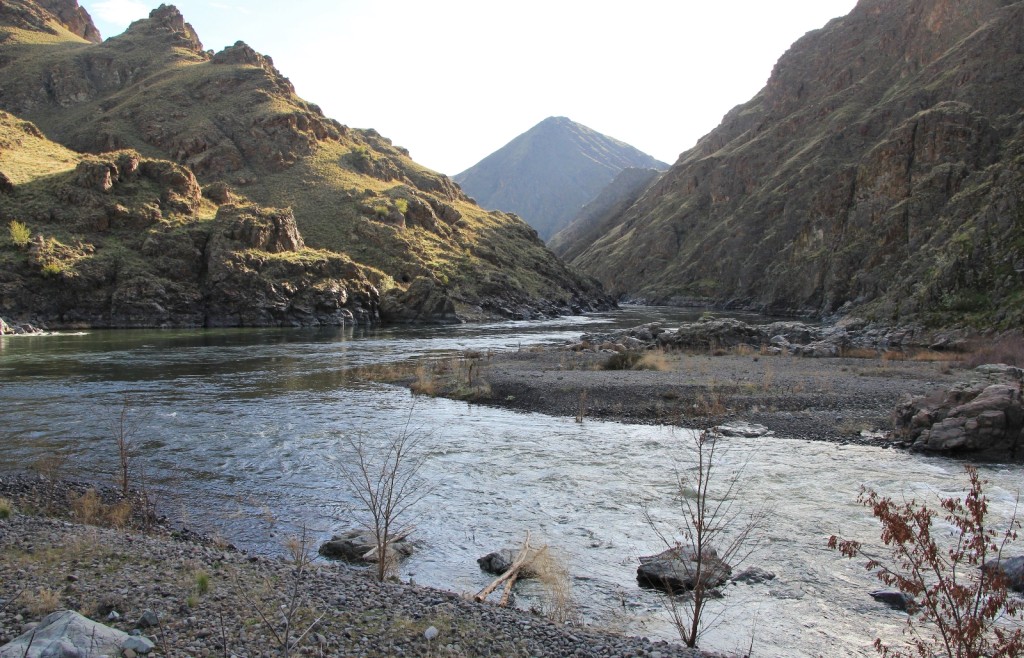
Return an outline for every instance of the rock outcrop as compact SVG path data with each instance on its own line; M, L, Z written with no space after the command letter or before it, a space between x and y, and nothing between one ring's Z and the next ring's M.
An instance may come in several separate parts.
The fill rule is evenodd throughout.
M154 643L147 638L132 635L91 620L74 611L65 610L52 613L44 618L30 630L0 648L0 658L41 658L81 656L120 655L122 651L129 650L134 655L147 654L155 648Z
M1022 396L1023 370L1000 364L979 367L974 371L976 378L931 395L913 398L899 405L894 412L894 435L908 443L912 450L947 454L976 453L997 457L1019 458L1024 452L1024 400Z
M890 322L916 318L945 326L967 320L1016 327L1024 321L1024 260L1019 249L1024 237L1024 88L1019 82L1024 59L1024 2L1008 0L862 0L850 14L802 37L780 58L764 90L726 115L721 125L680 156L670 171L571 262L600 280L615 296L657 303L683 304L698 301L782 313L830 314L853 304L859 314Z

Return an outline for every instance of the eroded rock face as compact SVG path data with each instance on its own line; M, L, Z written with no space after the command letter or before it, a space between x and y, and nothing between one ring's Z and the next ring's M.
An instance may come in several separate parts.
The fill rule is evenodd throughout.
M85 9L79 6L77 0L38 0L39 5L53 14L71 32L93 43L100 43L102 39L89 14Z
M1024 402L1021 391L1024 372L1017 368L984 366L976 372L978 378L928 396L914 398L898 406L894 413L895 435L910 443L912 449L926 452L949 453L969 452L1014 457L1024 454Z

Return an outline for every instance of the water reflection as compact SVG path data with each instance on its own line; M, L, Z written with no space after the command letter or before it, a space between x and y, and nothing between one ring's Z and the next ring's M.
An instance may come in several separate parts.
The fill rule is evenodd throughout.
M275 552L286 533L305 523L324 536L349 522L342 511L352 503L337 474L340 435L397 431L410 414L431 449L426 474L436 485L433 497L420 508L421 551L403 566L402 577L461 592L476 591L489 581L474 562L483 553L519 542L527 529L565 552L583 610L590 621L636 633L673 638L654 594L635 585L636 557L662 548L640 512L643 502L669 527L681 524L678 506L672 504L672 467L687 467L691 443L685 430L552 418L410 396L404 389L359 381L352 367L479 350L514 349L537 342L562 342L599 327L630 326L647 321L679 322L684 315L675 309L629 309L618 314L535 323L509 323L446 328L296 331L268 330L131 331L39 338L0 338L0 463L10 470L57 451L69 455L69 471L99 480L112 478L114 453L110 425L127 392L148 422L143 446L147 471L163 508L254 550ZM735 438L720 467L723 476L747 462L738 505L768 503L775 509L756 563L779 576L770 584L731 586L722 608L724 625L709 636L708 647L727 651L745 648L752 635L759 655L874 655L869 643L876 632L898 634L903 619L864 596L875 584L860 567L824 550L825 538L835 532L868 540L877 536L877 526L854 501L861 483L892 493L926 496L955 490L961 480L959 464L889 451L769 438L755 442ZM1001 514L1011 507L1020 478L1019 466L986 466L994 508ZM531 605L531 584L521 600Z

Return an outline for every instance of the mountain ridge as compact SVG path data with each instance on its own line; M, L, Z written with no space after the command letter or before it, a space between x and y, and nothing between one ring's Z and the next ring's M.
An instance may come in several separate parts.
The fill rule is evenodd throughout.
M1024 92L1019 83L1024 65L1024 3L1005 0L912 0L861 0L852 12L801 38L779 59L766 86L748 102L731 110L717 128L700 140L641 199L615 219L613 228L571 262L600 280L616 296L661 303L710 303L782 313L825 315L857 311L886 322L917 318L936 325L962 322L1010 326L1024 318L1022 235L1024 199Z

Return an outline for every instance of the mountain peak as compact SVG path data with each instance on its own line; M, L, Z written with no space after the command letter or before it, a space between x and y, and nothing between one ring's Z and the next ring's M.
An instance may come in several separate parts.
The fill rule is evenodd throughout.
M546 240L569 223L582 205L594 198L619 172L628 167L667 169L667 165L625 143L597 132L564 116L553 116L545 119L469 169L455 176L455 180L484 207L516 213L537 230L541 238Z
M162 40L170 40L172 46L181 47L196 53L203 53L203 46L196 32L190 24L185 21L183 16L176 6L162 4L151 12L148 18L135 21L131 24L125 34L132 35L163 38Z

